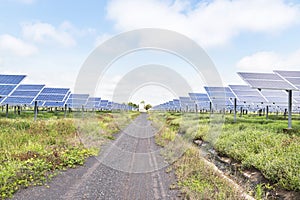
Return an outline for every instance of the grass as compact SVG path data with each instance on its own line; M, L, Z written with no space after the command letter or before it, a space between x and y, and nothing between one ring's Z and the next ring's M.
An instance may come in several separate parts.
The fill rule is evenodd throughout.
M184 199L223 199L243 199L240 191L237 190L234 185L230 184L228 181L221 177L221 174L215 171L202 157L198 149L190 144L190 139L191 135L184 134L179 136L179 132L185 132L187 131L192 132L198 130L193 128L196 127L198 117L192 116L187 116L187 119L191 119L191 121L187 121L178 113L173 114L167 113L151 113L150 118L152 121L154 126L159 129L158 133L155 136L155 140L157 144L164 147L161 153L164 157L172 166L167 170L174 169L177 180L177 184L184 195Z
M184 194L186 199L203 199L222 200L226 199L235 200L239 200L243 199L242 196L241 191L239 191L231 184L228 181L221 177L221 174L217 172L210 166L205 162L196 147L190 147L180 159L174 163L175 170L176 176L178 180L178 184L181 188L181 190Z
M181 133L186 142L195 139L201 139L212 144L219 154L228 156L242 163L243 168L255 168L261 171L264 176L272 183L272 187L281 188L294 191L300 191L300 122L297 120L300 116L294 116L293 126L293 130L286 133L282 130L287 127L287 120L280 116L271 115L269 121L263 117L248 115L242 117L238 117L237 123L233 123L233 115L226 115L224 119L224 123L217 125L211 122L209 114L194 114L186 118L178 113L156 113L151 117L156 121L160 121L166 133L158 133L156 142L163 146L173 141L164 136L170 135L169 131L177 132ZM202 187L207 188L213 187L204 181L200 177L201 181L199 183L199 175L190 177L186 177L180 180L181 184L186 190L200 192L200 194L206 193ZM262 186L258 185L255 192L259 199L262 195ZM192 165L187 165L185 171L194 166ZM181 157L177 162L181 162ZM195 160L189 162L197 162ZM165 120L159 119L164 118Z
M75 167L83 164L86 158L99 152L101 144L110 139L114 139L114 134L120 130L120 125L115 122L126 124L133 118L137 116L137 113L132 113L122 115L107 113L96 113L92 116L81 119L73 118L68 118L64 119L62 115L54 116L48 113L41 117L34 123L32 114L23 113L23 116L15 116L11 119L0 118L0 199L10 198L17 190L34 185L40 185L45 184L47 180L56 175L57 170L62 170Z

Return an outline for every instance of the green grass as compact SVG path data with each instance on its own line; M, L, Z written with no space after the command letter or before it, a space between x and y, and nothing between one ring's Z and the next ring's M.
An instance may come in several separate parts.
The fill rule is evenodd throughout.
M227 199L234 200L239 200L243 199L241 196L241 191L237 191L235 187L226 180L222 178L220 174L212 169L212 167L207 164L200 155L199 150L195 147L190 147L180 159L174 163L176 176L178 180L178 184L186 199L193 199L197 200L200 199L223 200Z
M75 167L83 164L86 158L99 152L101 144L109 140L114 139L113 135L119 131L121 125L124 126L129 123L131 119L137 116L136 112L121 115L108 113L96 113L90 116L86 114L85 118L68 118L64 119L63 113L56 116L48 113L40 113L40 118L35 123L33 120L33 114L24 112L21 116L15 116L9 119L4 118L0 118L0 199L12 197L13 193L22 188L34 185L42 185L49 179L56 174L56 171ZM120 122L117 125L116 121Z
M210 142L221 155L225 155L241 162L244 168L255 168L261 171L264 176L276 187L296 191L300 191L300 123L298 115L294 115L293 130L286 132L282 131L287 127L287 120L281 116L271 115L268 121L264 117L249 115L238 117L237 123L233 123L233 115L227 115L224 119L224 124L220 124L220 130L216 124L210 124L209 114L198 114L198 117L191 117L180 121L181 115L179 114L168 113L162 114L161 112L160 117L167 119L165 122L167 127L179 127L178 131L184 134L182 136L191 140L195 138ZM262 192L258 186L257 193Z

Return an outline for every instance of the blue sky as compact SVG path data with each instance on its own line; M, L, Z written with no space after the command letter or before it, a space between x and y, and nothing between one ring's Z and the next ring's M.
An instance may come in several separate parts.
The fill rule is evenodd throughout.
M186 35L203 47L213 61L225 84L244 84L235 72L240 71L253 71L270 72L275 69L300 70L300 1L276 0L231 0L202 1L190 0L113 0L109 1L101 0L78 1L66 0L0 0L0 72L8 74L27 74L26 83L45 83L49 86L58 87L73 87L80 68L90 53L103 41L123 32L140 28L165 28ZM151 62L151 60L171 66L189 81L194 92L203 92L203 84L186 63L182 62L171 56L161 53L148 51L143 53L137 53L122 59L115 63L104 78L96 94L104 98L111 98L114 87L123 76L135 66ZM173 98L172 94L157 86L144 88L133 95L133 101L145 100L154 104L162 102L162 94L164 99Z

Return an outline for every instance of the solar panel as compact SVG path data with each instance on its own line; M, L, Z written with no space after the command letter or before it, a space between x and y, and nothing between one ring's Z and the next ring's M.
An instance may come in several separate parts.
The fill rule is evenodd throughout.
M63 101L65 97L65 95L59 95L45 94L41 94L35 99L38 101Z
M44 85L28 84L22 84L18 86L16 90L21 91L40 91L46 86Z
M71 108L82 108L82 106L85 106L89 97L89 94L70 94L70 95L67 101L67 105Z
M36 97L39 93L41 91L23 91L15 90L10 96L25 97Z
M107 109L108 104L108 100L101 100L100 103L100 108L103 109Z
M271 73L256 73L242 72L238 72L238 74L242 76L244 79L259 80L277 80L281 81L283 79L278 76L278 75Z
M45 85L33 85L25 84L23 85L19 85L3 102L3 103L13 105L31 105L33 102L35 98L40 92L44 86Z
M232 100L236 97L228 87L208 87L206 86L204 87L207 93L210 100L215 106L215 107L219 106L219 108L221 108L225 106L232 106L233 104Z
M72 94L68 97L71 99L88 99L89 98L89 94Z
M296 90L296 88L278 75L279 74L269 73L254 73L238 72L238 75L253 88L264 89L286 90Z
M26 76L24 75L0 75L0 84L9 84L16 85L20 83Z
M19 98L21 97L16 97L8 96L3 102L3 104L18 105L30 105L34 99L34 97L25 97Z
M298 91L294 91L293 98L297 103L300 103L300 92Z
M190 97L191 100L197 100L196 93L188 93Z
M300 71L285 71L275 70L274 72L278 74L283 77L298 78L300 77Z
M100 104L101 98L97 97L89 97L87 102L86 105L87 108L99 108Z
M70 89L66 88L43 88L39 95L37 96L35 100L39 102L40 105L47 107L47 106L49 107L53 106L54 107L60 107L64 106L65 102L68 97L70 93ZM41 103L42 102L44 103Z
M267 100L269 103L274 104L286 103L288 98L288 94L285 91L281 90L262 90L261 93Z
M300 89L300 71L273 71L278 74L292 84L298 89Z
M59 94L64 95L69 92L69 89L67 88L44 88L41 93L44 94Z
M267 102L265 98L261 95L258 90L254 89L247 85L229 85L229 87L236 96L238 100L238 105L243 105L246 103L250 104L248 105L255 103L265 103Z
M2 103L5 99L8 95L9 96L26 76L24 75L6 75L0 74L0 103Z
M8 95L15 89L16 85L0 85L0 96L7 96Z

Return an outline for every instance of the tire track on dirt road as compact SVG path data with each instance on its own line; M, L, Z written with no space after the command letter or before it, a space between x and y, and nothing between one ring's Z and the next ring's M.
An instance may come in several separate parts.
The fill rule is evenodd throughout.
M155 129L151 126L151 122L147 118L147 114L141 114L125 129L119 133L116 140L102 147L100 155L96 157L90 157L84 165L77 168L61 172L58 176L54 177L52 181L48 183L49 187L43 186L32 187L21 190L15 194L14 199L23 199L27 200L42 199L122 199L141 199L145 200L162 199L178 199L177 195L178 191L168 189L170 184L175 181L174 174L165 172L166 164L159 153L160 148L155 143L154 137L155 133Z

